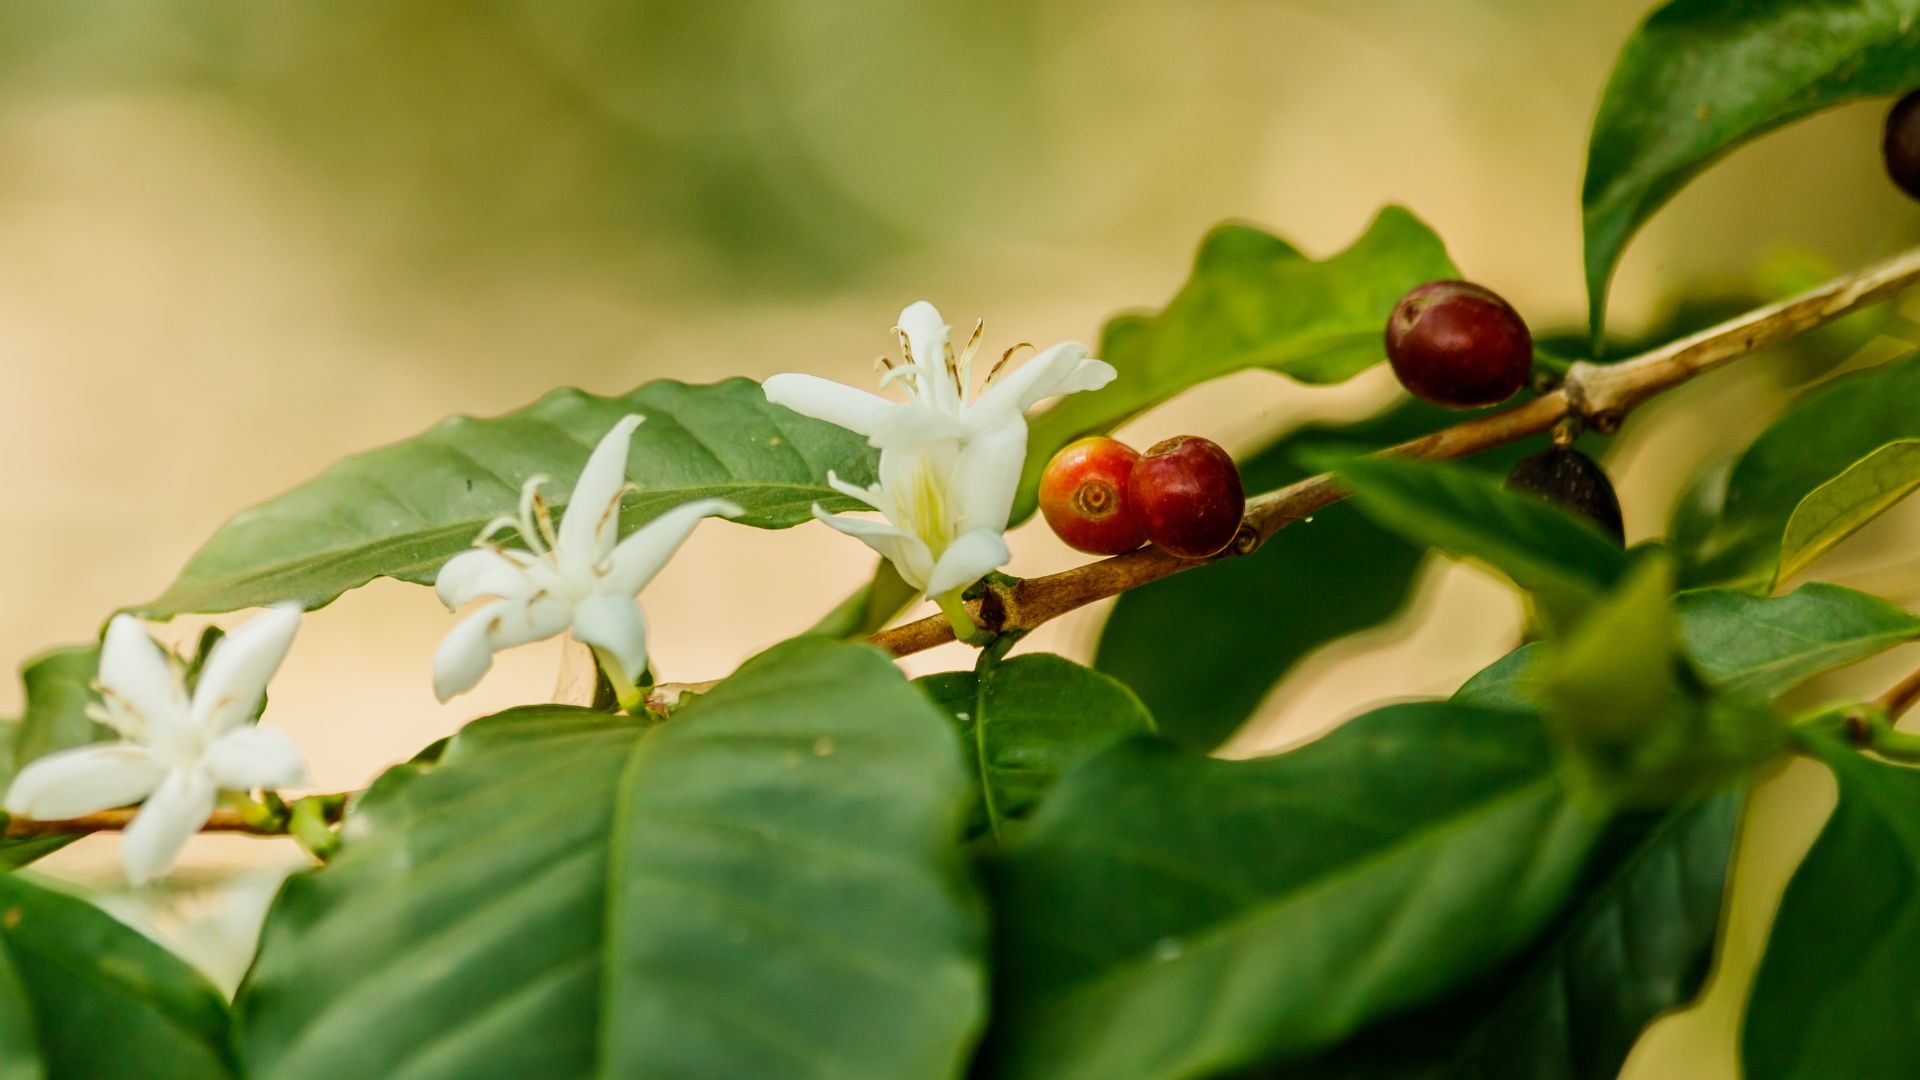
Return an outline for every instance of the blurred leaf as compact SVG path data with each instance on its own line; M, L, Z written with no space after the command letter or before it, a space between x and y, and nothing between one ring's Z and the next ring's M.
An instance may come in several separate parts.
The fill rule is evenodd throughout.
M870 579L808 629L809 634L841 639L861 638L882 629L910 603L920 595L919 590L901 578L890 560L880 559Z
M166 949L84 901L39 886L17 874L0 874L0 1014L0 1069L0 1075L64 1077L226 1077L234 1075L229 1059L227 1006L218 991ZM25 1016L16 1011L22 1003L29 1007Z
M1027 465L1013 519L1019 522L1033 511L1039 475L1057 449L1082 436L1105 431L1192 386L1242 369L1265 368L1310 384L1340 382L1384 359L1384 327L1393 306L1408 289L1428 281L1459 276L1438 237L1407 210L1388 206L1348 249L1316 263L1282 240L1246 225L1222 225L1203 240L1189 279L1158 314L1117 316L1104 330L1098 354L1118 370L1118 379L1098 393L1067 396L1034 419L1031 428Z
M1670 539L1682 562L1685 585L1762 585L1773 577L1781 552L1782 537L1794 512L1809 495L1891 442L1920 436L1920 353L1830 381L1795 403L1746 449L1727 476L1723 499L1714 498L1714 475L1703 478L1685 502L1694 508L1676 517Z
M1796 575L1827 551L1920 487L1920 439L1908 439L1886 444L1805 496L1793 511L1785 527L1775 579L1781 582Z
M950 1076L962 1063L984 1012L979 931L954 848L968 790L947 721L876 649L806 637L771 649L660 726L557 705L512 711L468 725L432 767L402 766L386 773L348 817L341 851L326 868L289 880L269 915L256 964L238 998L249 1071L268 1076L485 1075Z
M1324 1059L1248 1075L1303 1080L1437 1080L1444 1077L1511 1077L1532 1080L1598 1080L1617 1076L1635 1042L1655 1017L1694 998L1705 978L1713 948L1744 792L1736 790L1670 813L1639 815L1621 821L1609 849L1596 854L1580 891L1582 899L1525 957L1484 982L1433 1007L1367 1029Z
M1860 592L1825 583L1808 583L1783 597L1759 597L1739 591L1713 589L1684 592L1674 598L1681 640L1697 671L1722 693L1776 697L1817 673L1851 663L1920 636L1920 619L1891 603Z
M49 753L115 737L112 731L88 718L86 710L94 695L91 686L97 670L99 645L54 649L30 661L21 671L27 706L21 718L0 725L0 794L10 785L19 768ZM6 837L0 832L0 871L24 866L73 842L78 836ZM6 815L0 812L0 830L4 830Z
M1274 534L1254 557L1219 562L1204 573L1180 574L1122 594L1103 626L1093 666L1126 682L1147 704L1165 738L1191 750L1213 750L1245 722L1276 683L1313 649L1391 618L1403 606L1421 561L1422 549L1377 526L1348 505L1336 504ZM1410 400L1356 424L1307 426L1284 437L1240 465L1249 491L1272 490L1308 475L1295 463L1302 452L1318 449L1358 454L1373 451L1458 422L1463 414ZM1527 450L1519 444L1476 457L1472 466L1501 472Z
M993 1076L1113 1079L1209 1075L1252 1062L1319 1051L1379 1017L1424 1002L1495 966L1530 940L1564 903L1600 825L1573 808L1557 782L1544 733L1533 715L1433 702L1389 707L1354 720L1316 743L1278 757L1234 762L1186 755L1147 740L1118 745L1067 776L1007 853L987 865L998 914L999 995L988 1050Z
M1590 322L1596 337L1603 324L1607 286L1620 253L1633 232L1695 175L1736 146L1810 113L1862 98L1899 93L1920 84L1920 40L1913 29L1920 18L1920 0L1769 0L1674 0L1653 13L1626 44L1606 88L1592 132L1582 196Z
M1777 749L1782 739L1780 721L1763 705L1744 698L1723 698L1707 693L1681 655L1679 629L1672 601L1672 561L1658 553L1640 560L1618 588L1599 602L1565 636L1547 643L1532 690L1549 724L1583 781L1607 800L1660 803L1685 798L1721 785L1732 775Z
M538 474L553 478L543 492L551 505L561 506L593 446L618 419L632 412L648 417L633 436L628 477L641 489L624 504L621 524L628 530L673 507L698 498L726 497L746 508L741 524L780 529L811 519L812 504L845 510L857 504L825 486L829 470L851 483L870 484L875 453L859 436L768 403L757 384L743 378L707 385L658 380L622 397L605 398L570 389L555 391L527 408L492 419L449 418L416 438L345 459L309 482L234 517L195 556L164 595L139 610L155 619L194 611L226 611L294 598L313 609L379 576L430 583L443 561L469 547L483 525L517 507L523 482Z
M1457 557L1477 560L1495 568L1533 595L1550 621L1563 624L1614 583L1625 570L1628 556L1590 521L1531 496L1505 490L1497 481L1457 464L1388 457L1337 459L1324 455L1309 455L1309 460L1323 462L1352 493L1352 500L1362 513L1386 528Z
M1920 969L1912 960L1920 945L1920 771L1868 759L1830 736L1807 733L1804 741L1833 771L1839 783L1839 804L1786 889L1761 962L1743 1024L1742 1049L1745 1075L1752 1080L1786 1078L1920 1076L1920 1026L1913 1022L1914 1003L1920 1000Z
M1061 775L1102 748L1130 736L1153 733L1154 720L1127 686L1055 654L1029 654L998 661L985 651L975 671L934 674L917 682L956 721L965 755L972 761L980 795L973 813L972 831L1000 836L1013 821L1028 816Z

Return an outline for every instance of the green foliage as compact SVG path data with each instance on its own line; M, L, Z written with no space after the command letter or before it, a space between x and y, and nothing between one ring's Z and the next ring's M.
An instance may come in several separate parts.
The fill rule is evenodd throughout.
M726 497L746 509L739 522L765 528L784 528L809 519L812 504L843 510L857 505L825 485L829 470L852 483L872 483L874 454L863 438L768 403L755 382L733 378L710 386L658 381L611 399L562 389L517 412L490 419L452 417L413 439L346 459L307 483L234 517L199 551L163 596L139 609L149 617L224 611L292 599L314 609L379 576L429 583L445 560L470 546L482 526L517 507L523 482L537 474L553 478L542 494L558 508L598 439L619 419L632 412L648 417L633 436L628 475L640 490L622 506L623 529L630 529L677 505L705 497Z
M1524 945L1564 902L1601 824L1570 805L1556 778L1544 733L1532 715L1438 702L1390 707L1359 718L1300 750L1267 759L1228 761L1188 756L1146 740L1116 746L1065 778L1025 831L987 870L1000 924L997 946L1001 995L987 1049L998 1076L1130 1078L1192 1076L1324 1048L1372 1021L1435 996L1495 965Z
M1129 418L1201 382L1246 369L1269 369L1306 383L1336 383L1384 360L1383 327L1396 300L1415 284L1459 275L1436 234L1405 209L1389 207L1345 250L1317 263L1279 238L1245 225L1221 225L1202 242L1188 281L1160 313L1117 317L1105 327L1097 354L1118 369L1116 381L1098 393L1067 396L1032 422L1027 463L1014 519L1021 520L1033 511L1040 472L1055 451L1080 436L1108 431Z
M1064 658L1049 654L1029 654L1005 660L996 660L989 649L973 671L937 674L918 680L923 689L955 719L964 754L972 763L980 796L972 812L971 831L1001 836L1014 821L1028 816L1063 773L1107 746L1128 737L1154 733L1154 720L1127 686Z
M1887 444L1848 467L1844 472L1811 491L1795 507L1785 527L1775 580L1785 580L1799 573L1827 551L1920 487L1920 439L1905 439Z
M1920 1074L1920 1027L1912 1022L1913 1003L1920 998L1920 970L1911 961L1920 944L1920 771L1865 759L1834 738L1808 734L1805 742L1832 770L1839 784L1839 805L1785 891L1757 976L1741 1034L1745 1074L1752 1079L1907 1076Z
M968 791L946 720L874 649L807 637L772 649L662 724L648 729L622 718L559 706L518 710L469 724L433 767L403 766L387 773L353 811L340 853L327 868L289 881L269 918L258 961L239 997L243 1057L252 1073L276 1076L515 1074L945 1076L957 1071L984 1013L978 925L953 849Z
M1675 518L1670 542L1683 561L1682 581L1688 585L1763 585L1774 577L1781 555L1782 537L1796 511L1808 497L1890 443L1920 435L1920 354L1837 378L1804 397L1771 424L1742 454L1725 478L1723 493L1716 499L1717 477L1708 476L1687 501L1697 508ZM1856 529L1865 519L1854 513L1849 526Z
M183 1080L232 1076L226 1002L206 980L157 944L88 903L38 885L15 873L0 874L0 1077L165 1077Z
M1712 789L1780 747L1781 722L1762 703L1710 694L1681 654L1679 629L1671 601L1673 565L1664 554L1642 558L1616 590L1594 606L1572 631L1547 646L1531 690L1582 781L1604 799L1636 803L1672 801Z
M0 724L0 793L5 791L20 767L45 754L113 737L113 732L87 717L87 707L93 696L91 685L97 666L99 649L97 645L58 648L31 660L22 670L21 677L26 696L26 708L20 718ZM13 838L0 837L0 870L18 868L65 846L75 838L68 836ZM0 811L0 825L7 815Z
M1274 1072L1292 1080L1420 1080L1467 1076L1579 1080L1616 1077L1636 1039L1656 1015L1689 1002L1703 984L1715 938L1744 793L1732 790L1692 806L1624 819L1601 844L1581 884L1581 899L1522 959L1440 1004L1368 1029L1327 1057Z
M1733 590L1712 589L1683 592L1674 599L1680 637L1696 671L1722 693L1772 698L1823 671L1845 665L1920 636L1920 619L1895 605L1856 591L1824 583L1809 583L1782 597L1759 597Z
M1620 578L1627 566L1627 555L1587 520L1534 497L1505 490L1496 481L1461 465L1390 457L1340 459L1324 455L1308 458L1326 465L1351 492L1353 501L1361 512L1381 526L1449 554L1482 562L1501 572L1533 595L1550 621L1564 625Z
M1590 320L1596 337L1603 323L1607 285L1621 251L1635 230L1693 177L1736 146L1810 113L1862 98L1899 93L1920 84L1920 49L1916 49L1912 28L1920 17L1920 0L1674 0L1653 13L1626 44L1606 88L1592 132L1582 198Z

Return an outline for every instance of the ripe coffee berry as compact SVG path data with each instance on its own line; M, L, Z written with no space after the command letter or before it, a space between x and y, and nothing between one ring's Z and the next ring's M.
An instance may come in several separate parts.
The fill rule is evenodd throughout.
M1131 509L1148 541L1171 553L1184 558L1204 558L1220 552L1234 540L1244 514L1245 500L1241 479L1231 456L1209 439L1182 435L1153 445L1133 468L1128 490Z
M1446 407L1471 408L1496 404L1509 398L1526 383L1532 364L1532 337L1523 319L1504 299L1486 288L1464 281L1437 281L1418 286L1401 298L1390 315L1385 332L1386 356L1402 384L1418 398Z
M1505 485L1508 489L1533 494L1590 519L1604 532L1623 545L1625 536L1621 509L1614 487L1601 465L1589 456L1572 449L1554 448L1521 460L1510 473Z
M1906 94L1892 107L1886 122L1883 143L1883 157L1888 174L1895 184L1912 197L1920 198L1920 89Z
M1140 455L1130 447L1110 438L1096 436L1080 439L1053 455L1042 475L1039 488L1039 507L1047 523L1062 540L1077 550L1092 554L1111 555L1133 550L1144 542L1143 532L1129 508L1128 483Z

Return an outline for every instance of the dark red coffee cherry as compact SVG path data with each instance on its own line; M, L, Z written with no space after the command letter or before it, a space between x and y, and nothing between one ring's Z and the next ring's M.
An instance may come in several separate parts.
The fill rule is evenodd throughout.
M1886 122L1883 144L1883 157L1887 171L1892 181L1911 197L1920 199L1920 89L1903 96L1891 109Z
M1592 458L1576 450L1565 448L1553 448L1517 462L1506 481L1507 489L1532 494L1586 517L1624 547L1625 536L1622 512L1614 487L1602 466Z
M1183 435L1153 445L1134 467L1129 484L1130 508L1149 542L1182 558L1206 558L1226 548L1233 540L1244 516L1245 498L1240 475L1230 455L1208 439Z
M1396 304L1385 328L1386 357L1403 385L1418 398L1446 407L1471 408L1496 404L1512 396L1526 383L1532 364L1532 338L1524 321L1504 299L1484 287L1463 281L1435 281L1413 288Z
M1132 551L1144 542L1143 532L1129 508L1128 482L1141 455L1130 447L1109 437L1086 437L1066 446L1049 461L1039 483L1039 505L1044 518L1056 534L1071 547L1090 554L1111 555Z

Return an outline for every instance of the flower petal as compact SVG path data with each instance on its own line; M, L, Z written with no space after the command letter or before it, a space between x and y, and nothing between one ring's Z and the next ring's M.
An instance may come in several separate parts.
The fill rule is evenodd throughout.
M569 497L558 531L558 554L561 561L582 568L595 564L611 552L618 533L619 504L626 481L629 452L633 433L644 419L637 415L629 415L619 420L599 441L582 470Z
M1005 420L1009 414L1022 414L1033 405L1046 398L1080 391L1101 389L1117 375L1111 365L1089 357L1085 346L1069 342L1053 346L999 379L974 402L968 412L969 423L977 430L993 426Z
M963 534L982 529L1004 533L1019 484L1026 454L1028 431L1024 418L1016 416L986 430L964 445L952 469L949 495L956 531Z
M787 373L773 375L763 382L763 391L768 401L808 417L837 425L869 438L887 416L905 406L881 396L813 375Z
M917 301L903 309L896 324L907 336L913 360L918 371L915 389L917 395L928 404L948 413L957 412L960 393L946 370L946 356L950 343L950 328L935 308L927 301Z
M305 783L307 774L300 751L287 736L275 730L249 726L229 731L211 744L201 759L201 764L219 789L241 791L276 788Z
M954 413L923 405L911 404L897 406L876 425L870 435L869 444L880 449L902 448L932 442L962 439L969 434L967 427Z
M113 617L106 630L98 665L98 679L109 704L108 714L122 734L137 738L149 738L160 730L174 730L183 724L187 710L184 692L167 658L136 617L124 614Z
M733 517L745 512L739 505L723 499L704 499L682 504L662 513L616 545L597 591L631 598L657 575L702 519L712 516Z
M929 547L916 536L890 523L844 515L830 515L817 505L813 508L815 517L837 531L856 537L892 563L903 579L917 588L924 588L933 567L933 561Z
M436 595L450 611L480 596L493 596L505 599L522 599L538 588L530 575L528 565L534 558L527 553L489 546L474 548L456 555L443 565L435 580Z
M78 747L45 755L23 766L7 791L5 807L8 813L46 820L68 818L132 804L148 796L166 772L146 748L127 743Z
M553 597L546 595L536 600L499 600L481 607L454 627L441 642L434 660L435 695L443 702L475 686L491 666L493 653L512 646L551 637L566 629L571 620L571 606Z
M627 682L631 684L638 681L646 666L647 654L646 622L640 604L629 595L599 594L583 600L574 609L572 630L574 637L583 643L607 651L621 666Z
M129 880L137 886L165 873L173 866L185 844L209 819L214 808L217 792L213 780L201 769L174 769L165 775L125 831L122 846L122 858Z
M986 574L1005 565L1011 557L1002 533L995 529L979 529L960 536L945 550L926 582L925 591L930 596L937 596L953 589L969 585Z
M190 707L189 720L198 731L214 735L234 728L250 720L259 707L268 681L283 661L300 624L302 609L297 603L277 604L216 642L198 678Z

